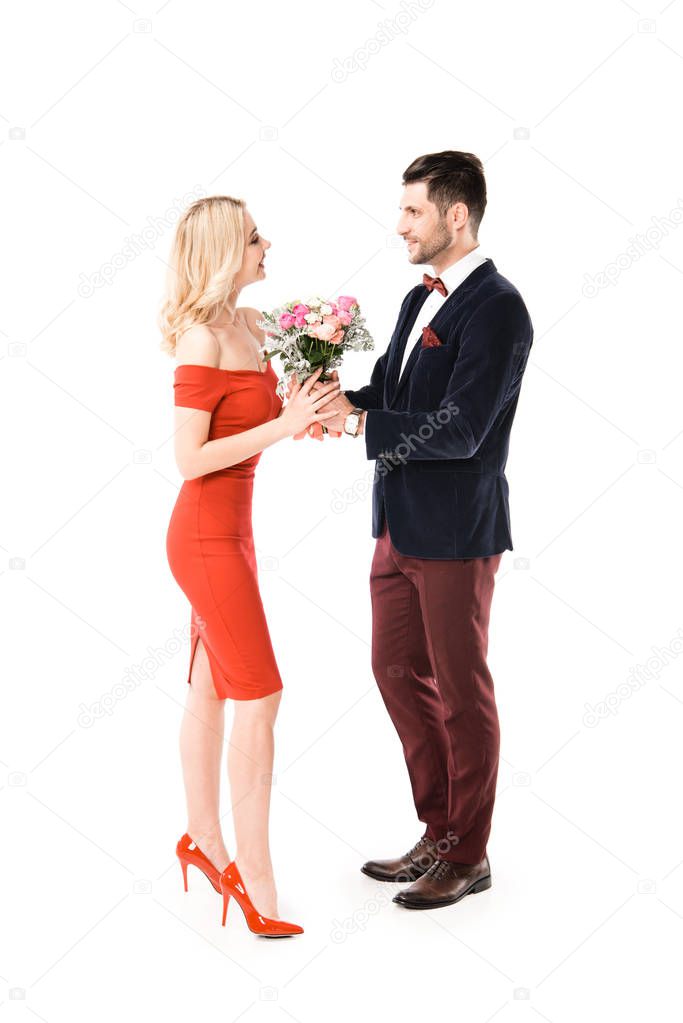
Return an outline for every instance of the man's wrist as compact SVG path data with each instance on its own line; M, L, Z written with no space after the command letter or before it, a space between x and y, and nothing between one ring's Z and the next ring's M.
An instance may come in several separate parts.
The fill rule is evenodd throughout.
M348 414L343 418L343 431L353 437L357 437L362 434L365 414L366 411L356 406L351 408Z
M367 410L363 410L361 414L359 419L358 430L358 436L363 436L365 429L365 423L367 414Z

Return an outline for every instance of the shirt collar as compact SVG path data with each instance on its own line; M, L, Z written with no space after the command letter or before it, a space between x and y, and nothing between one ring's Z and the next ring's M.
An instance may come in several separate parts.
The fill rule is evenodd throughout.
M476 267L482 264L488 258L481 254L480 245L475 248L445 269L438 275L443 282L447 290L449 296L466 278ZM432 268L434 275L437 276L433 266Z

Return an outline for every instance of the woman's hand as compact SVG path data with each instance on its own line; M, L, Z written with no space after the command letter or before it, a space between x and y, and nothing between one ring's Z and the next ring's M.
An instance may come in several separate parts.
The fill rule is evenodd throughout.
M282 423L286 426L287 434L292 436L307 430L309 426L317 423L321 424L337 415L334 411L324 412L320 411L329 402L339 395L340 387L338 379L334 380L327 384L320 385L313 394L312 386L318 379L323 367L320 367L300 385L295 375L290 383L289 398L280 415Z

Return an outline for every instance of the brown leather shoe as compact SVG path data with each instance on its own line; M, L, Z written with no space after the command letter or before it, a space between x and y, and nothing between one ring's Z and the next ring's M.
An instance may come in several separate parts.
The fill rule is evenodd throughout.
M487 890L491 887L490 864L487 855L484 860L474 865L454 863L437 859L430 869L408 888L399 892L392 901L409 909L430 909L454 904L467 895Z
M437 860L436 851L436 843L432 842L427 836L423 836L413 847L409 852L400 857L393 859L368 861L361 867L361 871L367 875L381 881L405 883L416 880L426 873Z

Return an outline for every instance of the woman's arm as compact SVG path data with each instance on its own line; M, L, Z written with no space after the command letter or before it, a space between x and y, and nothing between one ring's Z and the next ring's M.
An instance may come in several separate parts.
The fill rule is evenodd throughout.
M212 413L179 407L175 411L176 422L175 439L175 452L176 462L183 479L190 480L241 462L290 435L281 413L278 418L228 437L207 440Z
M288 403L277 418L261 425L227 437L208 440L211 418L210 411L179 406L175 407L175 424L174 445L176 462L183 479L190 480L241 462L306 427L310 422L323 421L332 414L321 411L339 385L334 382L326 386L324 391L311 395L310 390L316 376L294 390ZM185 363L218 367L220 353L218 344L210 330L205 325L196 325L186 330L175 349L179 366Z

